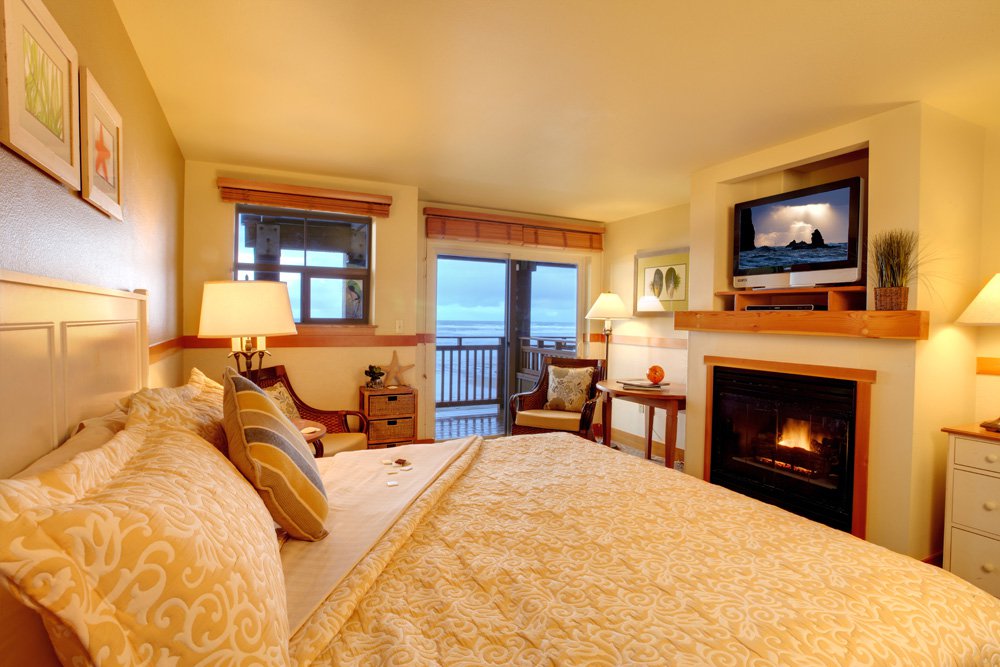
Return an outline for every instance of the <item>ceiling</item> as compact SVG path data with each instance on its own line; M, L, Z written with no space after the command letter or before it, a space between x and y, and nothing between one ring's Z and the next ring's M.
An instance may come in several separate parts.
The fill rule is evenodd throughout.
M688 201L689 174L702 167L919 99L993 130L1000 129L1000 2L990 0L407 0L114 0L185 158L414 185L423 200L602 221L617 220Z

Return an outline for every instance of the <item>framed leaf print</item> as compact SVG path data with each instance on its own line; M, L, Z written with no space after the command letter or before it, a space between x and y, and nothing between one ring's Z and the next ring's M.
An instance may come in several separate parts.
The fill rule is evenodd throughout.
M78 55L75 48L40 0L0 0L3 26L3 45L0 52L0 141L44 171L75 190L79 190L81 180L80 163Z
M97 83L89 69L84 67L81 73L81 133L83 148L83 161L82 196L89 202L112 217L122 221L122 118L107 96Z
M657 314L648 312L643 312L638 309L638 302L640 298L651 295L659 301L665 312L688 311L688 278L689 248L671 250L640 252L635 257L635 291L633 309L637 316Z

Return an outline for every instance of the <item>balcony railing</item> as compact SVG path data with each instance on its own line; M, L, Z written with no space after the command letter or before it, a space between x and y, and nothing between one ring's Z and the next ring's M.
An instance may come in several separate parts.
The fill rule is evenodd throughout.
M454 336L438 336L436 342L436 406L441 407L468 406L500 404L503 399L503 381L506 365L506 337L458 335ZM519 337L520 349L517 368L518 390L522 390L525 384L532 383L538 376L543 356L576 357L576 338L547 336L549 337Z
M502 398L502 382L506 360L506 337L463 336L438 336L436 344L436 370L437 376L436 405L440 407L499 404Z

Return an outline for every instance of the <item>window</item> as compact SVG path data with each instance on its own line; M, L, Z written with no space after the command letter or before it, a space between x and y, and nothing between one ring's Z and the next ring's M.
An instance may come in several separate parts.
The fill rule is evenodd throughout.
M370 300L370 263L372 226L370 217L310 212L244 205L236 207L236 279L277 280L287 283L294 319L301 323L331 323L364 324L369 322Z

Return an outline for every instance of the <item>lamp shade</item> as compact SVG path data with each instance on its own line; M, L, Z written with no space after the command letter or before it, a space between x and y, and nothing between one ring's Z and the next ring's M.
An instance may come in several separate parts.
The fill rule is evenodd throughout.
M997 273L982 289L956 321L960 323L970 325L995 325L1000 324L1000 273Z
M202 338L227 338L284 335L293 335L297 333L291 309L287 284L275 281L206 281L204 285L198 336Z
M586 319L606 320L621 319L630 319L632 315L619 296L612 292L603 292L594 303L586 315Z

